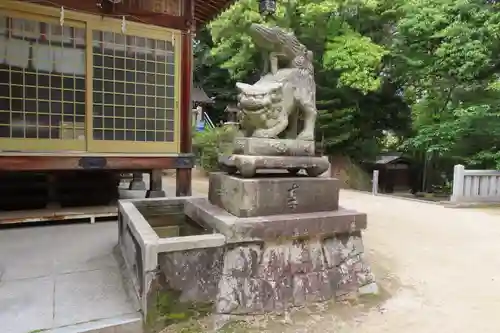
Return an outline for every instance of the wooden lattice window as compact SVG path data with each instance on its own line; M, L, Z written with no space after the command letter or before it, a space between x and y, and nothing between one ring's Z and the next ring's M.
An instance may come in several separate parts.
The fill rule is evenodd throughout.
M173 142L175 137L174 133L175 85L175 67L174 46L171 40L161 40L121 34L112 32L93 31L93 104L93 140L152 142Z
M85 140L85 29L68 25L62 27L55 22L13 17L0 14L0 138L20 139Z

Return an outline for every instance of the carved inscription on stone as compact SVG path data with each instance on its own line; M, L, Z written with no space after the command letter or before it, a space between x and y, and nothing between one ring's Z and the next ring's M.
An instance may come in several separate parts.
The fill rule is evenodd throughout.
M297 206L298 205L298 201L296 195L296 191L299 187L295 182L289 190L288 188L287 206L292 209L295 209Z

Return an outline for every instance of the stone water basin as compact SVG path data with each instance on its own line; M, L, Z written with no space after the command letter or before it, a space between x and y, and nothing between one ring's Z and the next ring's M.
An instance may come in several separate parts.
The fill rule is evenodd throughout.
M145 318L157 316L158 307L163 307L165 311L174 311L168 308L183 303L193 307L194 303L201 304L205 308L210 305L215 297L217 282L215 278L220 270L225 236L210 226L200 220L196 221L185 213L187 202L206 199L195 197L178 197L176 198L159 198L124 200L119 201L119 252L124 259L126 280L138 299ZM157 304L160 302L176 304Z

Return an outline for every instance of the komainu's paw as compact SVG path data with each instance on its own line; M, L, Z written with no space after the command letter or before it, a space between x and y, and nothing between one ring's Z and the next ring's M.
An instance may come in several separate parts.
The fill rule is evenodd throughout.
M263 138L270 138L274 137L274 132L267 130L256 130L253 134L252 136L254 137Z

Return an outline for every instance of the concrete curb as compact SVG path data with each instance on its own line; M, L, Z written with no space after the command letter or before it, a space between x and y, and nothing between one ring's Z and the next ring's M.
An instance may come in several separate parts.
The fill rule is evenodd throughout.
M118 332L125 333L136 333L143 332L142 316L138 313L133 313L120 316L87 322L77 324L63 327L50 329L42 332L59 333L114 333Z
M377 193L379 194L374 195L370 192L352 189L340 189L343 191L350 191L354 192L371 196L382 197L411 201L429 204L437 205L441 205L442 201L434 201L424 200L416 198L403 197L394 195ZM339 198L342 198L341 194Z
M483 203L479 202L479 203L470 202L454 203L446 201L441 202L441 203L444 207L449 208L456 208L454 209L461 208L500 208L500 203L487 203L483 202Z

